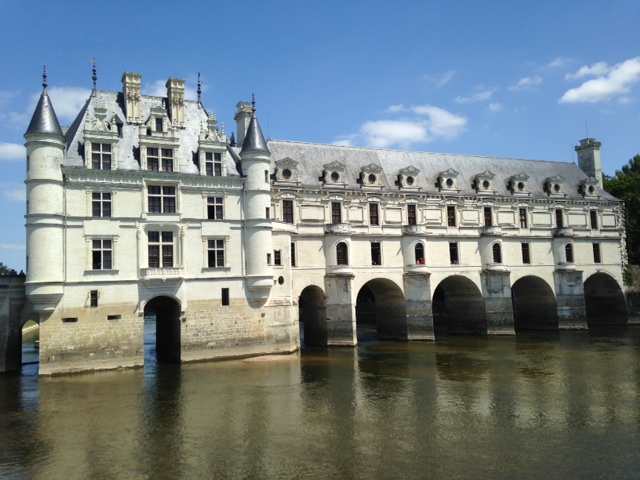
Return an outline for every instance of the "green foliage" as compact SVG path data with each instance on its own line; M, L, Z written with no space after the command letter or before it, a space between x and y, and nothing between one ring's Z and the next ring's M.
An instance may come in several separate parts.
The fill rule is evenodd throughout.
M624 269L623 274L623 281L625 286L629 287L634 285L635 281L635 276L633 268L630 266L628 266Z
M640 265L640 155L636 155L625 165L611 177L607 176L604 177L604 189L616 197L624 200L626 212L627 248L630 263L636 265Z
M10 273L10 269L1 262L0 263L0 275L6 275Z

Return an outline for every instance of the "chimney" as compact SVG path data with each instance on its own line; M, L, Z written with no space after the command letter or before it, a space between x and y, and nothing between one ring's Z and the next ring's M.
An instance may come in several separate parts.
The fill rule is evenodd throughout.
M246 134L252 115L252 103L248 102L239 102L237 105L237 112L234 118L237 123L237 146L242 147Z
M602 143L592 138L586 138L581 140L580 141L580 145L575 147L578 157L578 165L585 174L596 179L600 188L603 188L602 168L601 163L600 148Z
M126 118L127 123L131 123L138 124L142 123L141 112L141 74L125 72L122 77L124 102Z
M184 128L185 124L184 113L185 81L181 79L171 78L166 81L168 105L168 113L174 128Z

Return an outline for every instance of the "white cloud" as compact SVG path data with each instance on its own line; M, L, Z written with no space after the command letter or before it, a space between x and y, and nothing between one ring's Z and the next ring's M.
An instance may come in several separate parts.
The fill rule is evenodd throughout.
M152 83L145 86L142 90L144 95L154 96L161 97L166 97L167 95L166 80L157 80ZM197 101L197 91L194 89L189 87L185 87L185 100Z
M574 76L582 73L582 75L598 75L590 72L604 72L596 78L587 81L578 87L566 91L559 101L559 103L595 103L608 100L612 97L619 95L627 95L630 91L630 86L640 81L640 56L630 59L609 68L604 62L600 62L589 67L582 67Z
M415 143L422 143L427 141L427 128L425 122L419 122L404 120L382 120L378 121L371 121L364 124L360 130L368 146L376 148L388 148L394 146L398 146L406 148Z
M519 80L516 84L509 87L510 90L515 91L521 91L530 89L536 86L541 84L543 81L542 77L538 75L529 77L525 77Z
M582 66L576 73L572 74L569 73L565 75L565 79L570 80L574 80L582 78L588 76L599 76L607 74L610 70L610 69L606 62L599 62L590 66Z
M427 105L413 107L414 112L419 115L428 117L426 121L432 137L443 137L450 140L458 136L465 129L467 122L466 118L456 115L438 107Z
M26 151L23 145L11 143L6 143L0 142L0 161L23 160L26 156Z
M353 146L353 136L351 135L339 139L333 142L332 141L332 145L341 146Z
M487 101L491 99L495 89L488 89L486 90L478 91L468 96L459 96L455 99L456 103L461 104L474 103L478 102Z
M429 82L435 84L435 88L440 88L448 83L452 79L456 71L450 70L440 74L433 74L425 75L424 78Z
M91 94L91 90L79 87L53 87L48 89L48 93L57 116L61 123L73 121L85 104ZM36 104L40 96L40 92L34 96L33 108L29 111L34 112Z
M548 67L553 68L563 68L569 65L570 61L569 59L562 57L558 57L549 63Z

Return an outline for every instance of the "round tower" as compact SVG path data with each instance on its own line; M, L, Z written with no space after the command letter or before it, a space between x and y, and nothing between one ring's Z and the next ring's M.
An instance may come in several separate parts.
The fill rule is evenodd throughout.
M43 74L43 91L25 135L27 154L27 177L26 181L27 199L26 225L27 233L27 257L26 294L36 311L47 312L53 311L63 293L64 269L64 257L63 242L64 228L63 180L61 168L64 151L64 136L47 92L46 69Z
M271 194L270 189L270 154L255 113L255 102L253 102L251 118L242 143L242 148L240 153L242 170L246 178L244 189L245 196L244 203L245 228L246 238L245 243L247 284L249 289L256 298L266 299L269 295L273 282L273 273L271 264L272 248L272 227L270 217Z

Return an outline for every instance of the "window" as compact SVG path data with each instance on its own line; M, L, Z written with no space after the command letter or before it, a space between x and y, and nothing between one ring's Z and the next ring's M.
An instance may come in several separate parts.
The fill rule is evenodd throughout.
M522 256L522 260L523 264L529 264L531 263L530 250L530 244L528 243L522 243L521 246Z
M92 242L92 270L108 270L112 269L112 257L113 251L112 244L112 240L104 239L94 239Z
M293 224L293 201L291 200L283 200L282 202L283 216L283 222Z
M484 227L488 227L492 226L492 214L491 207L484 207Z
M557 209L555 210L556 222L556 227L559 228L563 228L563 214L562 209Z
M296 266L296 246L294 242L292 242L291 245L290 250L291 266L294 267Z
M205 170L206 176L222 176L222 162L221 153L205 152Z
M160 171L173 172L173 150L171 149L147 148L147 169L151 171Z
M371 264L374 265L381 265L381 250L380 243L378 242L372 242L371 245Z
M416 243L414 251L416 264L425 264L424 247L424 246L421 242L417 242L419 243Z
M148 234L148 264L150 268L172 268L174 265L174 245L173 232L159 231L150 231Z
M158 132L162 132L163 130L163 122L161 118L156 118L155 121L155 131Z
M455 206L447 206L447 225L451 227L455 227L456 225L456 215Z
M207 243L208 263L208 268L219 268L224 267L225 263L224 243L224 239L209 239Z
M337 262L338 265L348 265L348 251L347 246L345 242L339 242L336 248Z
M112 144L91 143L91 155L92 169L101 170L111 170L112 162Z
M519 214L520 228L527 228L527 211L524 207L519 209Z
M272 265L272 257L271 253L267 253L267 265Z
M331 206L332 210L332 224L338 224L342 223L341 214L341 203L339 202L332 202Z
M275 250L274 253L274 265L279 266L283 265L282 264L281 255L281 251L279 250Z
M450 263L453 264L459 264L458 245L458 244L454 242L450 242L449 245Z
M369 206L369 217L370 225L375 225L373 226L379 225L378 203L370 203Z
M148 185L148 209L149 213L176 213L176 188L173 186L166 186Z
M501 251L501 247L500 243L497 242L493 244L492 249L492 255L493 263L502 263Z
M565 245L565 254L566 262L568 263L572 263L574 262L573 255L573 247L571 243L569 243Z
M416 206L415 204L411 204L407 206L407 217L408 225L416 225L417 223Z
M111 217L111 193L93 192L92 195L92 217Z
M221 302L222 306L229 306L230 302L229 292L229 288L222 288L221 291Z
M591 210L590 213L590 223L591 229L595 230L598 229L598 224L597 211L595 210Z
M90 293L90 307L94 308L97 307L98 307L98 302L99 294L97 290L91 290Z
M207 218L215 220L223 220L223 197L207 197Z
M265 218L269 220L270 218L270 207L266 207L265 212Z
M269 172L270 171L266 170L264 172L264 179L265 183L268 183L269 181Z
M600 244L598 243L593 243L593 251L594 263L601 263L601 255Z

